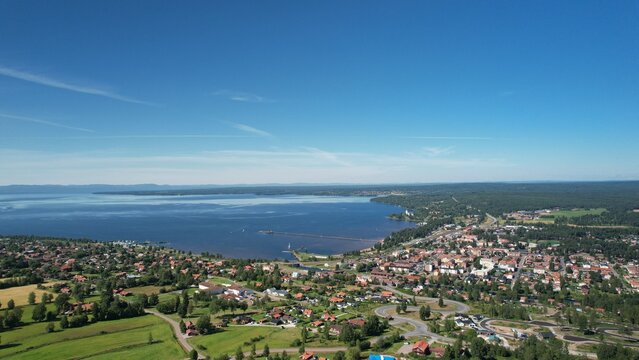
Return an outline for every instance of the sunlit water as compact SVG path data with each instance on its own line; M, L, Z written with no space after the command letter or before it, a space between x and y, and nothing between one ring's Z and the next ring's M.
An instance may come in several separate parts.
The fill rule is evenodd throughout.
M396 207L370 202L370 198L354 197L225 195L179 196L149 196L74 194L0 194L0 235L29 234L79 238L83 237L98 240L127 240L161 242L176 248L198 252L206 251L232 257L291 258L287 251L290 242L291 249L304 248L311 252L333 254L368 247L392 232L411 225L407 223L388 220L387 215L402 210ZM354 241L320 238L285 236L261 234L259 230L270 230L368 239L370 241Z

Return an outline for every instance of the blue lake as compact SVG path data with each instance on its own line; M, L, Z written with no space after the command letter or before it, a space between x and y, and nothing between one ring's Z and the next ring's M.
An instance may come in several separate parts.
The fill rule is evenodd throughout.
M313 253L334 254L369 247L392 232L410 226L410 223L394 221L387 218L390 213L403 211L401 208L370 202L369 198L355 197L224 195L165 196L100 195L96 194L0 194L0 235L26 234L95 239L108 241L125 240L163 242L168 246L198 252L220 253L229 257L292 258L286 251L289 245L294 249L303 248ZM366 239L364 241L297 236L261 234L259 230L267 230Z

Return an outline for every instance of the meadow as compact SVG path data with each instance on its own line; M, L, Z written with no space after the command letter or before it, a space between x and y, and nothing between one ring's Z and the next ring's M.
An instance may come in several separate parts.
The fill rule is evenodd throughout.
M251 345L243 344L253 338L265 337L255 343L258 356L262 351L265 344L268 344L271 349L280 348L289 348L294 340L300 337L300 330L297 328L285 328L270 326L229 326L221 332L210 335L190 338L189 341L198 351L206 353L212 356L223 354L234 354L238 347L242 347L245 352L251 350Z
M47 291L43 290L37 288L37 285L33 284L34 285L29 285L12 287L0 290L0 302L5 309L10 298L14 300L15 306L20 306L28 304L28 296L30 292L34 292L36 295L36 301L40 302L39 301L43 293L47 293ZM52 285L48 283L44 286Z
M56 331L51 333L45 331L45 323L29 323L15 329L2 333L2 345L0 345L0 359L107 359L152 359L156 360L185 358L185 354L174 338L169 325L160 319L150 315L140 317L95 323L83 327L61 330L56 321ZM25 307L25 322L29 312ZM154 340L149 344L149 334Z

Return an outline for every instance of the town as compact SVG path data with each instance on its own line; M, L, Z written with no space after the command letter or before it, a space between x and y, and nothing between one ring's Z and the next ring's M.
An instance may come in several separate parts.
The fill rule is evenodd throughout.
M0 357L36 356L48 348L43 342L62 337L82 340L80 328L98 337L106 344L123 335L136 343L108 351L128 356L151 346L168 358L194 358L237 359L266 357L272 359L341 359L446 358L519 358L529 351L555 353L565 357L602 358L602 354L636 354L639 338L634 335L639 317L639 263L636 258L638 235L621 233L608 240L595 232L578 234L578 242L593 242L589 252L578 247L572 240L554 241L548 231L560 232L554 224L512 218L512 214L479 216L472 210L451 223L425 222L417 227L428 228L427 236L394 234L372 248L341 255L325 256L294 251L299 261L232 259L128 242L101 242L34 237L7 237L0 239L2 289L0 293L2 331ZM81 356L83 347L74 350Z

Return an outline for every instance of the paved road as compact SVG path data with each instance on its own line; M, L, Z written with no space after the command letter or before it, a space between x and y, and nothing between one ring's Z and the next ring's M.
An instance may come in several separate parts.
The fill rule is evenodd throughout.
M497 221L497 219L490 214L486 213L486 216L490 219L490 223L486 224L480 224L480 228L484 229L492 227Z
M348 348L344 346L340 346L336 347L305 347L305 351L309 352L320 353L334 353L340 351L344 351L344 352L348 350ZM269 348L269 351L271 354L276 353L283 353L285 350L289 355L293 355L292 358L294 358L297 356L294 354L298 354L299 348ZM257 356L261 355L263 349L256 349ZM244 352L245 358L250 356L252 352ZM235 359L235 356L231 356L230 359L233 360Z
M614 275L616 277L621 281L622 287L623 288L625 288L626 287L625 280L624 278L620 276L616 270L615 271L614 267L609 265L609 267L611 271Z
M527 255L523 255L519 263L516 271L513 277L511 284L511 289L513 289L515 284L520 276L521 272L521 270L527 258Z
M455 308L448 310L438 310L432 309L432 311L440 313L444 315L448 315L454 313L466 313L470 311L470 307L464 303L452 300L445 299L444 304L450 307L451 305ZM386 290L390 291L396 294L402 295L407 298L412 298L412 295L408 295L400 291L393 287L389 286L381 286ZM436 301L440 300L437 298L428 297L420 296L415 296L416 300L428 302Z
M151 314L160 318L166 322L169 323L172 328L176 338L184 350L188 353L194 349L192 345L186 340L187 338L183 333L182 335L178 322L163 314L154 309L145 309L145 312ZM205 357L200 354L198 359L204 359Z
M178 342L187 353L194 349L192 345L186 340L187 338L183 333L182 335L178 322L163 314L153 309L145 309L145 312L156 316L160 318L171 325L172 328ZM306 351L326 353L331 353L339 351L346 351L347 347L342 346L338 347L329 347L319 348L307 347ZM296 354L300 348L270 348L270 353L281 353L285 351L290 354ZM199 354L199 359L205 359L205 355ZM245 352L246 357L250 355L250 352ZM258 349L257 353L261 354L261 349Z
M421 321L395 314L397 315L393 315L393 320L390 321L391 325L396 325L404 323L408 323L416 329L401 334L406 338L413 337L419 337L423 336L430 337L429 341L432 343L434 341L450 343L454 343L455 339L447 337L431 332L426 324ZM389 317L391 311L395 309L397 305L385 305L375 309L375 315L386 318ZM419 311L419 307L413 306L408 306L406 310L413 311Z

